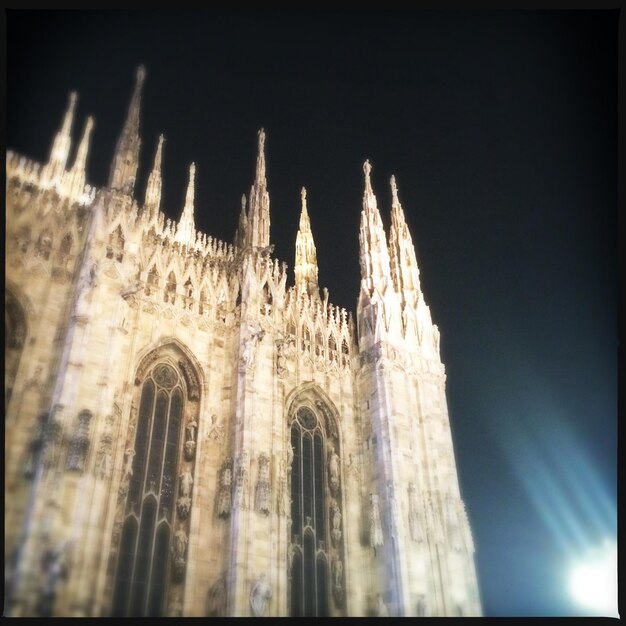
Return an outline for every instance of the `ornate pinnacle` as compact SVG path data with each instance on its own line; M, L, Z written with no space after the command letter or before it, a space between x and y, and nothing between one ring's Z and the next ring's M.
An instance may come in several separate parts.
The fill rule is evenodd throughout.
M390 181L391 185L392 197L392 206L399 206L400 204L398 196L398 191L396 183L395 177L396 176L392 175Z

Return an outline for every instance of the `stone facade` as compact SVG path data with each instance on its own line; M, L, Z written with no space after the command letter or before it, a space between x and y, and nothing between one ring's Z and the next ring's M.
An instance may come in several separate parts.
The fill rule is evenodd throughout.
M168 220L160 210L162 135L142 203L136 196L135 182L140 146L140 100L145 71L140 67L126 122L116 148L108 187L95 190L84 182L92 120L88 118L73 167L68 167L75 93L45 166L7 153L5 445L5 615L89 616L162 614L172 616L285 616L294 613L411 616L480 615L471 532L459 490L445 395L445 372L439 356L439 334L422 295L414 249L393 178L391 227L387 243L366 163L360 235L361 284L356 326L350 314L328 302L328 292L318 288L316 254L304 189L295 263L295 284L289 287L286 265L273 258L269 235L270 203L265 174L265 133L260 130L256 173L232 244L215 240L194 228L194 164L180 222Z

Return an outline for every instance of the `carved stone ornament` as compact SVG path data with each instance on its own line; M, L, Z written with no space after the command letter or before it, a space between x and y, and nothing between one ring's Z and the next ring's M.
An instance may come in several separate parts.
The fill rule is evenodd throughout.
M264 454L260 454L258 460L258 477L255 489L255 510L259 513L266 515L269 515L270 509L270 494L271 490L269 468L269 457Z
M330 448L328 463L329 485L333 495L337 495L339 488L340 481L339 476L339 457L332 445Z
M191 498L187 496L188 497L182 497L178 498L176 506L177 506L177 510L179 518L183 520L187 519L191 508Z
M224 435L223 431L224 429L219 418L217 414L212 414L211 419L211 423L207 437L210 441L214 441L221 445Z
M235 495L233 505L236 508L241 508L243 511L248 509L248 500L247 496L248 488L248 475L249 459L247 450L244 449L240 455L239 461L237 465L235 480Z
M253 616L258 617L264 617L267 613L268 603L272 596L272 591L271 586L265 574L263 574L252 584L250 595L250 604Z
M224 463L220 471L218 499L217 504L217 513L220 518L225 518L230 515L231 507L232 477L232 461L229 457Z
M343 563L341 559L337 557L332 561L332 590L335 601L338 606L342 604L344 596L343 577Z
M92 415L89 411L82 411L78 417L78 424L75 432L70 441L66 465L66 469L69 471L83 473L85 461L90 442L89 437L89 425Z
M187 534L181 526L174 535L172 547L173 563L173 568L172 573L175 582L180 582L184 579L184 575L186 566L186 550L188 542Z
M341 541L342 534L341 529L341 521L342 517L340 509L336 501L333 500L330 508L331 526L332 526L331 535L334 547L338 547Z
M179 488L179 497L190 497L192 489L193 482L193 478L189 469L185 469L179 476L180 481Z
M225 576L221 575L209 590L207 602L207 612L208 616L220 617L225 616L226 610L226 583Z
M180 359L179 363L186 381L188 389L188 396L189 400L199 400L200 388L199 382L191 365L187 359Z

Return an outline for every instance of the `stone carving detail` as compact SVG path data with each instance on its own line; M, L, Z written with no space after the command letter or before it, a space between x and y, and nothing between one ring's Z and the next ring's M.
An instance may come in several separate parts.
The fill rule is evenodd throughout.
M133 465L135 454L135 450L131 443L126 449L124 453L124 467L122 479L120 486L120 495L124 495L127 493L128 489L129 482L133 474Z
M226 585L225 576L221 575L209 590L207 606L207 612L208 616L220 617L225 616L226 610Z
M188 396L189 400L199 400L200 385L193 369L187 359L180 359L179 363L188 386Z
M353 457L352 453L349 453L349 457L348 462L346 468L349 475L353 475L356 478L357 482L360 482L360 474L357 462Z
M184 529L181 526L174 535L174 540L172 546L172 551L174 563L173 572L173 577L176 583L183 580L186 566L186 550L188 542L188 538Z
M338 557L333 560L332 567L332 588L333 596L337 605L341 604L344 596L343 579L343 561Z
M286 516L290 514L290 504L291 506L290 492L288 476L288 455L284 455L280 460L279 469L278 489L277 500L277 511L280 516ZM290 444L288 447L291 451L291 456L293 459L293 451Z
M420 543L424 541L424 537L419 512L419 507L416 490L414 483L410 482L408 486L409 512L409 526L411 538L414 541Z
M207 437L210 440L216 441L219 445L223 442L224 432L224 428L221 423L221 421L217 414L213 414L211 417L211 425Z
M112 473L112 442L113 438L112 433L113 425L120 413L119 405L114 402L114 413L108 415L105 419L105 426L101 435L98 450L96 455L95 470L96 477L102 479L106 479L110 477Z
M329 480L329 484L331 491L333 495L337 495L339 488L340 483L339 472L339 457L331 443L329 454L328 466Z
M186 436L186 440L184 446L185 457L187 461L192 461L195 455L196 445L196 437L197 429L198 425L196 420L192 417L187 423L185 428Z
M248 500L247 496L248 488L248 479L249 459L247 450L244 449L240 454L237 466L235 480L235 495L233 504L234 508L240 508L243 510L248 510Z
M57 594L58 585L61 580L67 579L69 572L70 565L69 560L69 544L65 541L61 541L58 545L45 551L42 558L41 565L43 574L43 578L38 605L38 612L41 617L51 617L53 614L54 606Z
M382 595L378 593L376 603L375 613L377 617L389 617L389 611L387 606Z
M193 482L193 478L188 468L185 468L183 472L179 476L180 481L179 488L179 496L181 497L190 498L191 494Z
M250 594L250 604L253 616L258 617L262 617L266 615L269 601L272 596L272 591L271 586L267 578L266 574L263 574L253 583Z
M268 456L262 453L258 458L258 474L257 483L255 489L255 509L256 511L265 515L269 515L270 509L270 496L271 492L270 477L270 468L269 466L270 460Z
M256 327L249 323L247 329L246 337L243 340L243 346L242 355L240 360L240 364L243 369L250 369L253 367L256 350L258 342L263 339L265 332L258 326Z
M218 517L225 518L230 515L231 505L232 475L232 460L228 457L222 466L220 473L219 482L220 480L217 506Z
M83 473L86 456L89 446L89 425L92 415L90 411L81 411L78 417L78 425L74 434L70 442L66 464L66 470Z
M332 500L330 509L331 519L331 536L334 546L338 547L341 541L342 534L341 531L341 521L342 517L340 509L336 501Z
M281 339L281 340L276 341L276 371L279 378L282 378L287 370L287 360L285 352L286 351L285 344L285 340Z
M376 553L376 547L384 545L383 536L380 515L378 495L372 493L370 496L370 546L374 548L374 553Z

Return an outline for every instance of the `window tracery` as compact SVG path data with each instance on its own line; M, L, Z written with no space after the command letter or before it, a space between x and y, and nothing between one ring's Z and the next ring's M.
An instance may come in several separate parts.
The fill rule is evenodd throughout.
M189 513L193 504L193 485L194 455L182 454L190 440L195 443L197 423L196 406L189 395L187 378L179 365L157 354L156 359L148 357L148 366L139 369L140 399L133 436L126 453L123 481L123 514L113 593L113 616L157 616L165 614L168 603L181 600L180 584L184 581L188 547Z

